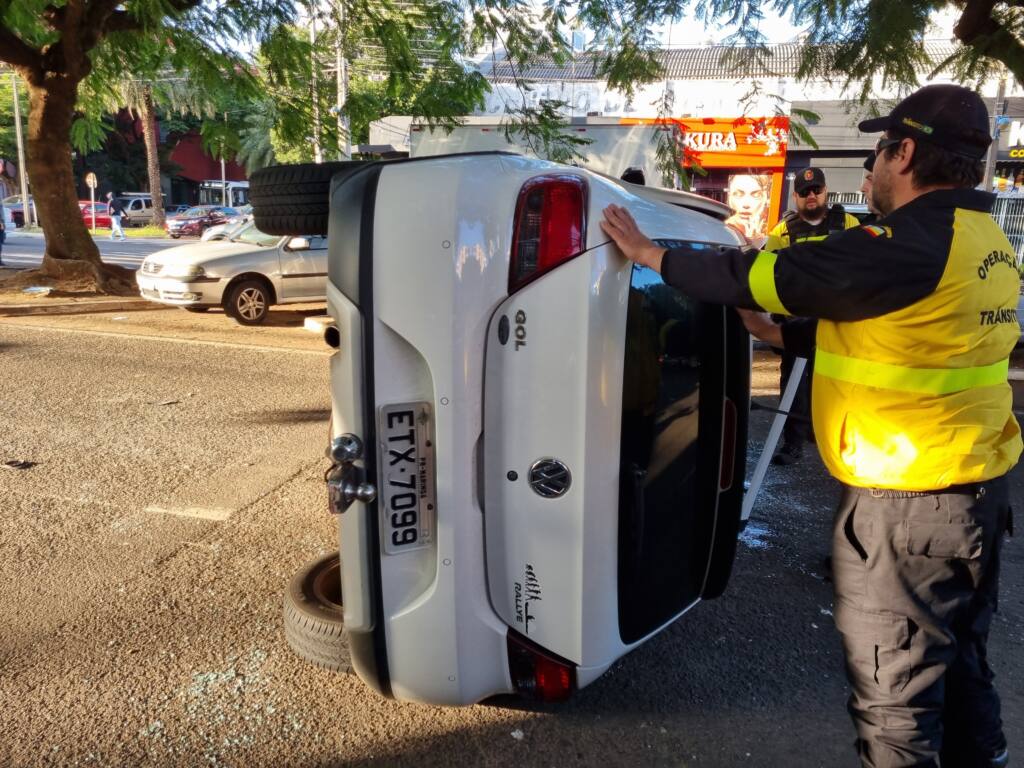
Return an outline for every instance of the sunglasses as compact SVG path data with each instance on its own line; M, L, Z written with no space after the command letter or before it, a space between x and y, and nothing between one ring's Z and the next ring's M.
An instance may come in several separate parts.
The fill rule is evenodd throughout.
M823 186L815 185L803 189L803 190L796 191L797 196L802 198L806 197L811 194L816 195L820 194L823 190Z
M884 150L890 147L900 144L905 139L899 138L891 138L883 137L877 142L875 150L876 156Z

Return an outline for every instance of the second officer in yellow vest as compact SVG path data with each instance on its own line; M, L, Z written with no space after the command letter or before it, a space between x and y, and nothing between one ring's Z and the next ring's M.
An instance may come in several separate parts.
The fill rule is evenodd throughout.
M793 244L821 240L830 235L859 225L858 220L838 204L829 205L825 174L820 168L810 167L796 172L793 182L793 210L787 211L769 234L763 249L773 252ZM774 464L787 465L797 462L801 458L804 444L813 438L811 422L811 371L814 367L811 355L789 408L783 431L783 444L772 460ZM791 351L783 349L780 376L780 392L785 392L797 355Z
M860 762L867 767L1006 766L1008 759L999 701L987 659L988 632L997 599L1002 538L1012 525L1006 476L1022 452L1021 432L1011 410L1007 360L1020 333L1015 314L1020 283L1014 249L990 214L994 196L977 190L990 137L988 112L978 94L954 85L930 85L906 97L888 116L860 123L863 132L885 131L875 150L872 197L883 218L822 240L770 251L663 249L646 238L625 209L609 205L601 226L628 258L660 271L667 283L700 300L816 318L780 329L785 348L817 351L812 408L818 446L828 470L845 485L833 526L834 616L843 641ZM758 334L777 342L764 327Z

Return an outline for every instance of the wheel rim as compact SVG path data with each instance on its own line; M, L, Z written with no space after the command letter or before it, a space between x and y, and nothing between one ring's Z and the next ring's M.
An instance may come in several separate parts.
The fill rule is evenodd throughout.
M262 316L266 307L266 301L263 292L258 288L245 288L239 295L236 304L239 315L247 320L255 320Z
M313 594L321 604L328 605L339 611L343 610L342 604L340 562L336 555L332 562L327 565L324 569L315 574L312 586Z

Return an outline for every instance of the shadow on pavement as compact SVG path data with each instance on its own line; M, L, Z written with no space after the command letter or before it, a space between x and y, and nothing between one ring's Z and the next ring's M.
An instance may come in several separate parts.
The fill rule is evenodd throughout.
M309 409L277 410L258 412L246 412L245 421L255 421L262 424L277 424L281 425L317 422L321 421L327 422L330 418L332 412L328 409Z

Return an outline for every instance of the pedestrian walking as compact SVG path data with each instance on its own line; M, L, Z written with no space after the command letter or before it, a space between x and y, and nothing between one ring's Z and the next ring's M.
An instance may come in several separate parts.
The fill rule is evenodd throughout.
M126 236L122 227L122 218L125 212L124 206L120 198L115 198L112 192L107 193L108 206L111 222L111 230L110 239L114 240L115 236L122 241L126 240Z
M820 168L810 167L798 172L794 180L792 197L795 209L786 212L769 234L763 249L774 252L791 244L823 239L831 234L859 226L859 221L838 204L828 205L828 191L825 174ZM814 363L813 354L808 360L790 407L783 429L783 444L771 461L777 465L788 465L798 462L802 457L804 444L814 440L811 416L811 372ZM780 376L780 393L785 391L798 355L783 349ZM787 318L778 317L781 322L788 322Z
M882 132L872 170L872 201L883 216L877 223L773 251L663 249L644 237L626 210L609 205L602 226L628 258L659 270L667 283L700 300L819 319L779 326L762 313L742 313L749 329L798 353L816 347L812 412L819 451L829 471L844 485L833 528L834 616L843 641L859 757L863 766L999 767L1008 764L1007 746L986 646L998 591L1000 553L1004 532L1013 532L1006 474L1016 463L1023 447L1007 381L1008 357L1019 335L1015 314L1019 283L1014 250L989 213L995 196L977 189L990 139L988 111L976 93L954 85L931 85L908 96L889 115L860 123L862 132Z
M6 226L5 222L6 218L6 211L1 201L0 204L0 266L3 266L2 257L3 245L6 238Z

